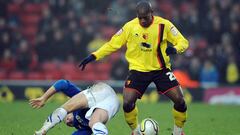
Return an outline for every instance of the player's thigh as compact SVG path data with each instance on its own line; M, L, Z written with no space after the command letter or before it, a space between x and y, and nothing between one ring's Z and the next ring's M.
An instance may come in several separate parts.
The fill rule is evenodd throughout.
M61 106L68 111L66 112L71 112L77 109L86 108L87 108L88 104L88 102L86 96L81 92L71 98L64 104Z
M89 106L90 107L95 106L98 102L102 102L103 101L109 97L115 97L116 95L116 94L112 87L111 87L105 83L99 82L101 83L98 83L94 85L85 91L84 92L84 93L88 100Z
M98 122L105 123L108 121L109 115L108 117L108 112L106 110L99 108L95 108L95 109L92 114L91 118L89 122L89 126L91 127L96 123Z
M78 130L74 132L73 131L72 135L91 135L92 133L92 131L90 130Z
M128 101L135 97L137 94L138 98L141 98L148 86L151 82L152 81L152 77L150 72L141 72L133 70L130 70L127 78L125 82L125 86L123 92L123 97L125 101Z
M104 116L104 119L98 119L102 121L100 122L106 122L102 120L104 120L108 121L109 120L116 115L119 110L120 106L120 102L117 96L116 95L114 96L110 96L103 100L104 101L98 102L97 103L97 104L89 109L86 114L85 117L86 118L89 120L90 120L94 117L93 114L95 115L99 114L95 112L99 112L98 111L98 109L102 109L99 111L102 112L108 112L106 113L100 113L101 114L105 114L107 115L100 115L97 117L96 118L102 118L102 116ZM104 110L104 111L100 111L102 110ZM97 108L97 111L96 110Z
M170 69L164 69L162 70L161 70L155 73L154 76L153 82L154 82L156 86L158 91L160 94L164 94L168 92L168 91L172 91L174 88L179 86L179 84L173 73L172 73Z

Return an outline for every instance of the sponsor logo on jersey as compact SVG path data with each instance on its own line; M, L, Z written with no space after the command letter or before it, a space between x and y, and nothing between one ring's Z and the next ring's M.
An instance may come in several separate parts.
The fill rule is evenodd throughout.
M151 48L151 45L147 43L143 42L142 41L141 46L147 48Z

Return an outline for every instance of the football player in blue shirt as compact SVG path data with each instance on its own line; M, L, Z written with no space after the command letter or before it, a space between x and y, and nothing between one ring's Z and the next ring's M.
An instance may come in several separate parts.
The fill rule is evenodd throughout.
M64 104L60 107L56 109L53 113L49 115L47 119L44 123L41 129L35 132L35 135L45 135L49 129L53 128L57 124L64 120L67 126L75 127L78 130L72 133L72 135L91 135L92 133L95 135L101 134L102 135L108 135L108 131L105 125L111 118L115 116L119 109L120 103L116 94L112 88L108 85L104 83L98 83L89 88L85 90L82 90L75 85L71 82L67 80L57 80L41 97L35 99L31 99L29 103L33 108L40 108L44 106L47 100L57 92L61 92L71 98Z

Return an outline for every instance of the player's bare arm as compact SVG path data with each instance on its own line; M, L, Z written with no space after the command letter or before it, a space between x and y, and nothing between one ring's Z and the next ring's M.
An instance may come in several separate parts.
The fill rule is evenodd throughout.
M44 106L47 100L56 93L56 91L54 87L52 86L40 97L35 99L31 99L30 98L29 103L33 108L38 109Z

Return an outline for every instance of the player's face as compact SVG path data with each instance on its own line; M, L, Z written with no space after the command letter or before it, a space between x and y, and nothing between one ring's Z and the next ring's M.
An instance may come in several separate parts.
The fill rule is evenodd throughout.
M68 126L73 127L73 120L74 118L72 113L69 113L64 120L65 124Z
M153 17L151 12L147 13L144 14L143 12L143 14L139 13L138 12L137 16L139 20L139 22L141 26L146 28L150 26L153 20Z

